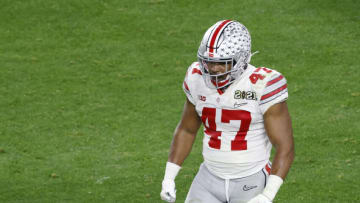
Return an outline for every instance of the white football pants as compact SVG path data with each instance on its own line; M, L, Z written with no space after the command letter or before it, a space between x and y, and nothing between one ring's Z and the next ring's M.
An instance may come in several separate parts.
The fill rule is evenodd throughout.
M192 184L186 198L185 203L244 203L262 192L265 187L267 179L269 175L267 171L263 169L256 173L252 175L243 178L226 180L218 177L212 174L203 163L200 168L192 183Z

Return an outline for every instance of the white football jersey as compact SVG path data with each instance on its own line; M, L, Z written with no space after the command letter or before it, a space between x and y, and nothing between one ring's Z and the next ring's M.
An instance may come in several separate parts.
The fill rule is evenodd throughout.
M272 146L265 131L263 116L267 109L275 104L286 100L288 96L286 79L277 71L266 68L256 68L249 64L244 73L232 84L223 93L221 90L211 89L207 87L202 76L198 62L194 62L188 69L183 85L184 92L191 103L195 105L197 113L202 120L204 126L203 153L204 163L210 171L221 178L230 179L244 177L255 173L262 169L268 162Z

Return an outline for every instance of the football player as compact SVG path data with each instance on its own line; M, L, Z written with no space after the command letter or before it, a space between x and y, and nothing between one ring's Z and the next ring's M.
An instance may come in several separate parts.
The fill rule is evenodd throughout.
M182 117L175 130L162 184L161 199L170 202L175 202L176 198L175 179L184 161L190 152L200 125L204 125L203 150L203 157L204 161L200 166L199 170L193 181L185 201L187 203L233 203L237 202L266 203L273 201L289 170L294 158L294 145L291 121L286 101L288 97L287 83L285 77L278 72L269 68L261 67L257 68L249 64L251 57L251 37L246 27L237 21L229 20L224 20L218 22L209 28L204 35L197 53L198 61L193 63L188 69L183 84L183 89L187 98L184 105ZM271 163L269 162L272 145L275 149L275 155Z

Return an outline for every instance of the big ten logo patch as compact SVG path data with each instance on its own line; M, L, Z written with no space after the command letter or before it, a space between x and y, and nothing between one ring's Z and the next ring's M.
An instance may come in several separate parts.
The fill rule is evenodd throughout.
M203 101L204 103L206 101L206 97L201 95L198 95L199 100Z
M236 90L234 94L234 99L241 99L252 100L256 100L256 93L252 91L246 91Z

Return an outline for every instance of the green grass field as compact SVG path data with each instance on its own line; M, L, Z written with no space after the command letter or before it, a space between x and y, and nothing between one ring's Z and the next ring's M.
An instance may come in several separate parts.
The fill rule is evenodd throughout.
M360 178L359 174L360 162L360 68L359 64L360 42L360 1L356 0L245 0L241 1L139 0L0 0L0 202L161 202L159 196L165 165L173 131L180 117L185 97L181 87L187 67L196 59L196 52L204 31L215 22L222 19L235 19L246 25L252 35L253 51L260 51L252 60L252 65L273 68L283 73L288 80L289 98L288 102L293 122L296 150L296 156L292 169L274 202L300 203L317 202L360 202ZM187 192L201 162L201 132L177 179L177 202L184 202Z

